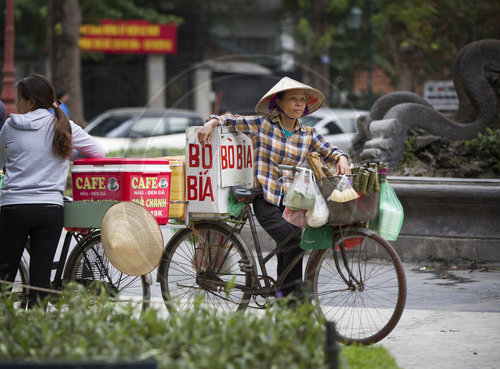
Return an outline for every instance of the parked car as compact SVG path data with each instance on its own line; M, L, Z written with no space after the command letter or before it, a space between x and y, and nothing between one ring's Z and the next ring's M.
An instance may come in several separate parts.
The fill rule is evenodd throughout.
M124 153L130 150L147 150L155 148L165 149L185 147L185 131L188 126L202 126L204 122L202 116L195 112L188 110L164 108L119 108L105 111L89 122L85 129L88 133L101 143L106 153L113 152L120 152Z
M367 115L369 111L339 108L321 108L316 111L304 117L300 118L301 123L314 127L331 143L347 153L352 149L352 140L357 133L357 126L356 122L358 118L363 115Z

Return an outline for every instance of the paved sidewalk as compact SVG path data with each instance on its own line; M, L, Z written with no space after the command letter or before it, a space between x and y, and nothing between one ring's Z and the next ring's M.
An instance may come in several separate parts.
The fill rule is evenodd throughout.
M391 334L379 343L390 351L395 358L399 366L404 369L495 369L500 368L500 352L499 348L500 330L500 313L441 311L406 309L399 323Z

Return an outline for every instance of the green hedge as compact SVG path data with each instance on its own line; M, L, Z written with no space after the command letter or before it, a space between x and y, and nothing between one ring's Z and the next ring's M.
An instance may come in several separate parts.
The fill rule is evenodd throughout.
M275 369L314 368L328 368L325 353L325 326L315 317L313 305L307 304L293 310L276 308L253 314L249 312L224 314L198 306L189 311L167 315L165 308L159 309L152 308L140 316L131 302L119 310L105 295L93 300L81 290L77 296L66 294L45 312L42 308L25 311L16 309L12 301L6 297L0 298L0 362L87 362L91 361L118 362L155 360L160 368L194 369L269 368ZM385 368L397 368L387 351L381 347L342 347L343 368Z

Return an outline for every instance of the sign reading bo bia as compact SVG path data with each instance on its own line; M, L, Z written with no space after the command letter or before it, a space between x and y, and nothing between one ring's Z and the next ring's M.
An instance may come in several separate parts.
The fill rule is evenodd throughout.
M230 132L229 127L215 127L210 144L201 145L197 138L198 127L189 127L186 133L186 157L187 161L186 176L186 193L189 204L189 211L193 217L198 213L205 214L227 214L228 197L229 187L237 185L252 187L253 183L253 170L254 162L252 144L249 137L239 132Z

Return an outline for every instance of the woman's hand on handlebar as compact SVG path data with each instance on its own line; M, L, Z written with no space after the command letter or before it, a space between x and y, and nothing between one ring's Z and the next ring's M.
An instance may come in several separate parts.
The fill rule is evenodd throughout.
M201 145L209 144L211 140L213 129L213 128L219 124L218 120L214 118L206 122L202 128L198 131L198 139Z
M346 157L344 156L340 156L336 164L336 175L347 175L351 174L351 171L350 166Z

